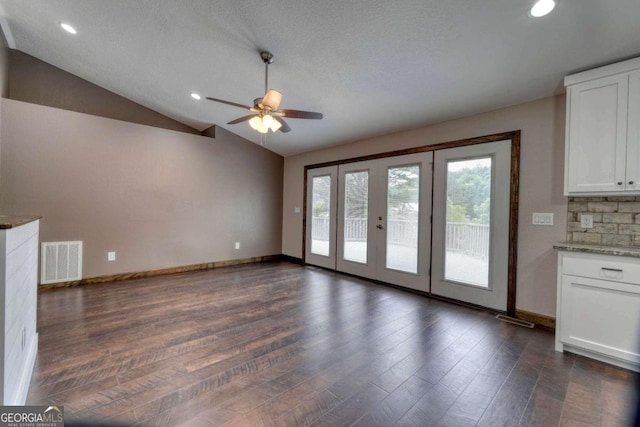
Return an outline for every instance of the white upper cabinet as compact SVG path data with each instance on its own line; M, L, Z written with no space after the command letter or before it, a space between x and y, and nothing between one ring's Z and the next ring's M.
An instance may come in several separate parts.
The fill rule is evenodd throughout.
M564 79L567 90L567 108L565 170L565 195L586 195L640 194L640 58L631 60L569 76Z
M626 188L631 191L640 192L640 69L629 74L629 95L628 114L627 137L627 158L626 173L627 181Z

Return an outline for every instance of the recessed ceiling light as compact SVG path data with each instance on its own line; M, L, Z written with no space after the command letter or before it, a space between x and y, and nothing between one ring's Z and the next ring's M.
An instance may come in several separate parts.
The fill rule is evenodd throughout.
M538 0L533 6L530 11L530 15L533 17L541 17L546 15L554 9L555 5L555 0Z
M66 31L71 34L75 34L77 33L76 29L72 26L66 23L60 22L59 25Z
M190 95L193 99L198 100L202 99L200 98L202 97L198 94L194 92L191 92Z

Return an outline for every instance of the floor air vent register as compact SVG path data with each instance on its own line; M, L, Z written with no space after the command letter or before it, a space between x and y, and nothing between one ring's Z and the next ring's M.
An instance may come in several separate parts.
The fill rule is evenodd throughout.
M529 328L533 328L535 327L535 323L515 318L501 314L497 314L496 318L503 321L517 325Z

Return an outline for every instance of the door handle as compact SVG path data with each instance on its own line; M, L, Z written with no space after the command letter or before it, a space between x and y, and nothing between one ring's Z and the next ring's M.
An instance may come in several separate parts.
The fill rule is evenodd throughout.
M381 230L384 229L384 226L380 224L379 224L375 227Z

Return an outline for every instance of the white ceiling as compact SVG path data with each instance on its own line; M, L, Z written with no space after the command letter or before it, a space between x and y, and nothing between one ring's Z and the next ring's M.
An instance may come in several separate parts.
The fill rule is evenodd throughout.
M200 130L216 124L259 144L260 136L245 123L229 126L225 123L247 113L238 108L188 97L191 91L248 105L264 94L264 67L258 52L266 48L275 54L275 61L270 67L270 86L284 93L282 108L323 112L324 120L287 120L293 131L268 135L265 147L277 153L288 155L461 117L564 92L562 79L565 74L640 55L640 0L557 0L556 9L548 16L533 20L527 13L534 0L169 0L0 0L0 14L15 48ZM74 25L79 33L73 37L59 29L60 20Z

